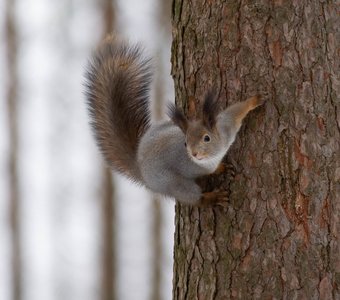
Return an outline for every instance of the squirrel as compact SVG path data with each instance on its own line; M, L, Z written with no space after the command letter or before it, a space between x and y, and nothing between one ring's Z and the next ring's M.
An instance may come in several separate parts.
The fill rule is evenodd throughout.
M149 93L152 76L151 60L144 55L142 47L138 44L132 45L115 37L110 34L99 46L89 63L85 76L85 90L91 123L97 143L105 159L112 168L135 182L143 185L154 192L177 199L181 203L192 205L198 205L226 200L226 192L211 192L203 193L201 187L195 182L198 178L215 172L230 147L234 141L245 117L250 111L264 103L259 96L252 97L242 102L234 104L223 110L219 109L218 98L214 92L208 92L205 97L200 117L189 120L174 104L170 104L168 115L170 119L151 124L151 115L149 105Z

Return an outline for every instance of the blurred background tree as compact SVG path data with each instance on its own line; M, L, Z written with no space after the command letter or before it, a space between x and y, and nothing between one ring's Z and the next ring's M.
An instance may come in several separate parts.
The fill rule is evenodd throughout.
M7 70L8 79L6 92L7 98L8 117L7 115L8 125L9 148L8 151L8 164L9 200L8 204L9 208L10 232L11 238L11 267L12 293L14 300L20 300L22 297L22 284L21 247L21 241L20 218L19 214L20 208L20 202L18 168L17 162L18 158L18 125L19 119L17 110L18 102L17 91L18 87L17 52L17 32L15 16L15 0L7 0L6 11L6 18L5 27L6 31L5 40L6 44Z
M118 227L116 215L116 198L114 192L114 186L112 173L109 167L103 164L102 185L102 233L103 231L102 240L102 276L101 274L102 287L101 291L102 295L102 300L113 300L117 299L116 282L117 271L116 256L116 244L117 240L116 229ZM104 33L103 38L108 34L114 31L116 26L115 22L116 6L115 0L103 0L101 5L104 22Z
M90 131L82 87L84 68L92 51L105 34L113 29L133 41L142 41L150 56L155 56L157 75L162 85L160 93L164 101L173 99L170 72L170 31L161 29L164 18L170 19L170 11L159 17L165 6L153 0L139 1L74 0L70 1L47 2L43 0L0 0L0 126L0 261L0 299L75 299L171 299L173 216L173 203L168 201L154 202L146 191L133 187L119 176L115 176L113 189L111 173L103 164Z
M154 89L154 119L158 121L165 118L164 113L166 91L167 80L165 79L164 60L168 59L167 52L169 45L166 41L169 41L171 34L171 0L161 0L159 2L156 20L158 31L158 36L156 48L156 63ZM152 255L153 259L152 266L152 278L151 299L154 300L162 299L162 267L164 259L164 252L162 239L163 231L162 233L163 223L163 213L160 196L154 194L153 199L152 225L153 245L153 250Z

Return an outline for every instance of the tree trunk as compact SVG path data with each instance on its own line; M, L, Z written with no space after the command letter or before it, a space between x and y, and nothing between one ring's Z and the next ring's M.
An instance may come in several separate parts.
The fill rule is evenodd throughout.
M153 109L153 118L157 121L164 119L164 106L166 90L166 84L164 66L164 55L165 53L164 48L168 44L164 42L170 39L171 29L171 22L170 24L171 14L170 12L171 4L170 0L161 0L158 4L156 23L159 32L157 40L157 55L155 61L156 64L155 77ZM161 203L160 204L161 199L158 195L154 195L152 205L152 230L151 234L152 246L152 266L151 295L150 300L159 300L163 299L162 292L162 268L164 252L162 242L163 213Z
M340 299L340 123L339 82L340 66L339 57L340 25L338 8L334 1L201 1L173 0L173 36L172 60L177 104L190 114L194 112L206 91L213 86L219 91L221 105L231 104L256 94L269 93L269 99L264 106L249 114L239 134L226 159L230 167L225 174L207 183L208 188L224 188L229 194L228 207L198 208L176 204L175 260L174 264L173 295L175 299Z
M112 300L116 299L116 237L115 227L116 219L116 208L114 198L114 192L113 181L112 177L111 170L103 166L102 199L102 239L103 243L102 250L102 259L101 290L101 300Z
M117 299L117 290L116 286L117 282L116 249L117 251L116 242L117 238L115 228L117 228L116 205L116 201L114 191L113 177L110 168L106 166L103 166L102 175L102 191L101 195L102 205L102 243L103 241L102 250L102 257L101 289L101 300L112 300ZM102 11L104 23L104 37L113 31L115 24L115 0L103 0L100 2Z
M7 94L8 116L9 144L9 161L8 165L9 175L9 191L10 195L9 208L9 216L11 232L12 274L11 273L12 283L12 300L20 300L22 297L22 281L21 276L22 272L21 255L21 245L20 222L19 213L20 209L19 196L18 173L17 158L18 160L18 128L17 105L17 91L18 85L17 62L17 39L15 19L15 1L11 0L7 0L6 19L6 46L8 70Z

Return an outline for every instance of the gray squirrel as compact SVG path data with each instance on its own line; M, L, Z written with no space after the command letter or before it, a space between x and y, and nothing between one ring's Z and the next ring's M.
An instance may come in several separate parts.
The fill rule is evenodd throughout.
M257 95L245 101L234 104L224 110L219 110L218 99L212 91L206 94L200 117L193 119L189 119L174 105L170 105L168 114L171 119L152 124L150 121L149 92L152 75L149 59L145 57L140 45L131 45L113 36L108 36L101 44L93 55L86 72L86 96L91 119L91 124L99 147L108 164L115 170L123 174L133 181L143 185L154 192L173 197L182 203L196 205L225 201L226 192L211 192L203 193L201 188L196 182L197 178L215 172L233 142L245 116L252 110L263 103Z

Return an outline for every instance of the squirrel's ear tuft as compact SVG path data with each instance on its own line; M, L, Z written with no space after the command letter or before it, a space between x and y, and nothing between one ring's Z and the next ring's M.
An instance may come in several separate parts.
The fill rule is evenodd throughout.
M203 116L202 114L203 120L203 124L207 127L211 129L216 125L216 120L219 110L218 99L216 91L213 89L206 94L203 106Z
M188 121L186 117L184 115L175 105L171 103L171 104L168 105L168 115L175 125L176 125L184 132L182 133L186 133L188 126Z

